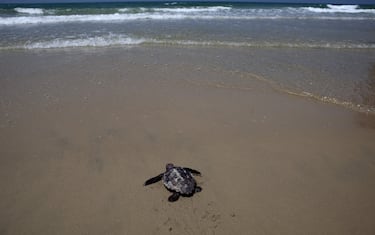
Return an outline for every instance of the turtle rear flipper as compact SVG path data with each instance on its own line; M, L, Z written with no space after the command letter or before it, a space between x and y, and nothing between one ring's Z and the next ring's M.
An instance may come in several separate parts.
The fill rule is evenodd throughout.
M148 179L144 184L144 186L148 186L147 185L155 183L161 180L163 176L164 173L159 174L158 176Z
M168 199L169 202L174 202L178 200L180 196L180 193L176 192L174 192Z
M196 186L195 189L195 193L203 191L202 190L202 188L198 186Z

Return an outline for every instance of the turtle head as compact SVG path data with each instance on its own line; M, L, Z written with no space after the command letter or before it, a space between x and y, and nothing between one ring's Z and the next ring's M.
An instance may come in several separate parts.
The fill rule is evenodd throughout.
M166 171L172 170L171 169L175 166L171 163L168 163L167 165L166 163Z

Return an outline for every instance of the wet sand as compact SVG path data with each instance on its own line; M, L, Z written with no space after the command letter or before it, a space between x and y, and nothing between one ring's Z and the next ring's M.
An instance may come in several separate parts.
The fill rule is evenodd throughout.
M375 234L375 117L352 111L342 107L284 94L273 89L266 83L243 76L240 71L225 71L198 56L200 49L184 48L143 47L127 49L65 50L0 52L0 234L275 234ZM202 174L197 180L203 191L189 198L184 197L173 204L166 200L170 194L160 183L146 187L142 185L145 180L160 173L168 162L201 170Z

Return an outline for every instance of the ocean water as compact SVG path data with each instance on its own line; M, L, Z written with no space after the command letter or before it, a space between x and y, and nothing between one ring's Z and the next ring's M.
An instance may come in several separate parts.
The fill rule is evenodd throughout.
M93 3L59 4L0 4L0 51L18 50L42 50L61 49L78 50L82 48L125 47L170 46L212 48L225 49L234 55L231 61L222 61L222 68L230 70L251 73L262 65L263 70L256 72L278 89L305 97L342 105L358 111L375 112L375 6L367 5L329 5L267 4L227 3L169 2L167 3Z

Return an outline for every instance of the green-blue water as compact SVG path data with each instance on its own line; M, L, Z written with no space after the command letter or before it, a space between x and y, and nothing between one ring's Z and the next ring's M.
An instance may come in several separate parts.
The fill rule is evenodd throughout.
M375 48L374 24L375 20L375 9L368 6L303 5L277 4L205 3L103 3L49 4L28 4L24 5L8 4L0 5L0 49L25 48L52 48L67 47L129 45L146 43L171 44L178 44L262 47L333 48Z

